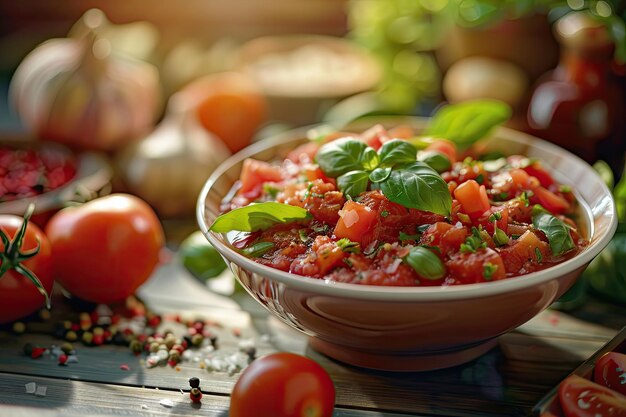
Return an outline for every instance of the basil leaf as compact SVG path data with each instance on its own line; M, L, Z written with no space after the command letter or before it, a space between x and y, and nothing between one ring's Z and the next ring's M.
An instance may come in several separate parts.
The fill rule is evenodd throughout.
M378 165L378 156L375 150L362 142L351 138L343 138L328 143L322 146L319 150L316 156L316 161L325 175L335 178L350 171L361 170L372 170Z
M541 205L537 204L532 208L532 222L535 228L545 233L547 237L553 256L559 256L575 248L575 245L570 235L568 226L563 222L543 208Z
M446 183L439 174L423 162L415 162L399 166L393 169L388 178L382 182L373 184L372 188L380 189L389 200L402 205L408 208L413 208L447 216L450 214L452 199Z
M416 160L417 148L409 142L397 139L386 142L379 150L378 153L380 160L379 166L388 167L400 164L413 162Z
M510 107L502 102L494 100L472 100L452 105L448 105L440 109L433 117L428 127L425 132L425 135L440 137L450 140L461 146L468 146L487 135L492 129L506 121L510 118L512 113Z
M380 168L377 168L369 174L369 179L374 183L378 183L383 181L387 179L391 173L392 169L391 167L382 168L378 167Z
M356 197L367 190L368 185L369 181L368 173L364 171L360 170L355 170L344 174L337 178L338 187L345 195L349 195L351 197Z
M261 241L263 242L258 242L252 245L241 250L240 253L247 257L252 258L256 258L260 257L266 253L270 250L274 248L275 244L271 242Z
M440 173L449 170L452 166L450 161L448 157L442 153L437 151L430 150L428 151L420 151L417 156L417 160L424 162L436 171Z
M267 229L275 224L282 223L288 223L296 221L308 219L312 217L308 211L300 207L274 202L265 202L261 203L254 203L244 207L238 208L217 217L208 230L219 233L224 233L232 231L237 231L250 232Z
M414 269L419 276L429 280L435 280L443 278L446 274L446 270L445 266L439 257L434 252L424 247L418 246L412 248L407 256L403 257L405 262Z

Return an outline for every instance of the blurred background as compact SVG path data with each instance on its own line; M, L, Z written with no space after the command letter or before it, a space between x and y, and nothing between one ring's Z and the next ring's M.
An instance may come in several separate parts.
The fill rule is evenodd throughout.
M28 0L0 2L0 134L56 141L79 150L105 151L117 168L136 164L139 142L169 135L189 136L189 121L182 121L180 114L192 112L224 155L239 150L253 140L296 126L324 123L337 127L365 115L390 114L429 116L440 104L488 97L510 104L514 113L508 125L555 142L591 162L606 161L613 177L621 177L625 146L626 1L618 0L276 0L269 2L255 0L162 2L149 5L138 0L45 2ZM149 191L124 174L120 183L150 200ZM165 215L185 214L174 208L161 210Z
M323 124L334 130L363 116L382 115L429 116L443 104L479 99L505 101L513 111L508 126L554 142L593 164L617 197L620 221L626 222L626 181L618 182L623 173L626 147L626 0L230 0L187 0L183 2L147 2L136 0L0 1L0 143L59 144L78 158L76 174L63 179L80 185L81 194L55 198L56 207L39 203L46 211L40 221L69 199L88 199L114 191L131 192L148 202L164 221L183 219L189 228L170 227L183 237L196 228L193 211L200 188L221 161L256 140L297 126ZM7 190L9 181L0 184L0 212L24 213L19 192ZM611 261L614 275L624 277L617 288L604 288L607 295L626 301L626 272L623 264ZM99 156L86 162L85 153Z

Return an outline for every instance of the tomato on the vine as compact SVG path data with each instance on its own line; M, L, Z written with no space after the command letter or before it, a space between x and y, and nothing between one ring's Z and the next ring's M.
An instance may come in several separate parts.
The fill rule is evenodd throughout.
M24 317L36 311L48 303L48 295L51 291L54 283L53 275L50 243L40 228L33 223L28 222L33 210L29 210L23 218L13 215L4 214L0 215L0 323L7 323Z
M114 194L99 198L78 206L65 208L54 215L48 223L45 230L52 247L55 278L67 291L84 300L99 303L110 303L122 301L134 293L137 288L148 279L159 262L159 257L165 241L162 225L152 208L144 201L134 196L126 194Z
M325 417L330 417L333 411L335 398L335 391L333 383L326 371L316 362L304 356L285 352L280 352L267 355L252 362L241 374L231 394L230 417L304 417L308 416Z

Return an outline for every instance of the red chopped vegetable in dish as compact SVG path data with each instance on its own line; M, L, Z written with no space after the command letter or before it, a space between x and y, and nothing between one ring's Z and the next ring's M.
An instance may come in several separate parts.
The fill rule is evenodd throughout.
M223 203L224 212L210 228L217 232L240 230L238 240L246 242L239 250L259 263L298 275L349 283L397 286L437 286L487 282L516 277L544 269L562 262L576 255L587 243L575 224L576 202L571 190L558 184L541 162L517 155L486 160L460 153L450 141L429 139L427 146L420 146L403 125L400 138L380 126L361 134L345 133L319 139L314 147L305 145L291 152L286 160L274 163L247 160L233 198ZM281 213L288 205L290 213Z

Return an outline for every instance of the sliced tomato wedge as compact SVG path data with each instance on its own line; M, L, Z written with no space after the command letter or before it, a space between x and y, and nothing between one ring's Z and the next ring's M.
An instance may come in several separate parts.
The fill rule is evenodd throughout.
M571 375L564 380L559 386L559 397L561 405L566 417L594 417L601 416L622 417L626 417L626 397L608 388L576 375Z
M547 210L554 214L560 214L566 212L570 209L570 203L562 197L556 194L541 186L533 189L534 195L531 199L533 203L536 197L536 201L540 204Z

